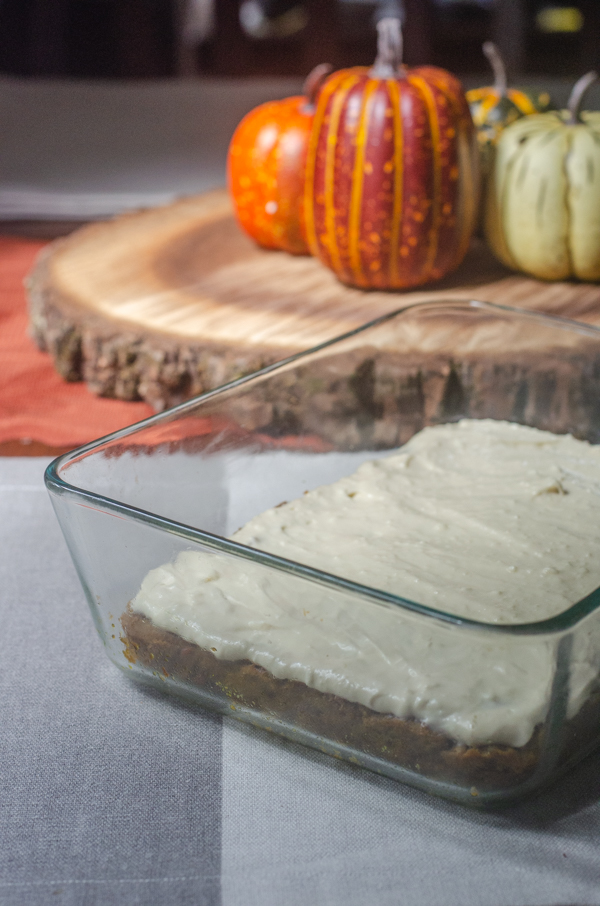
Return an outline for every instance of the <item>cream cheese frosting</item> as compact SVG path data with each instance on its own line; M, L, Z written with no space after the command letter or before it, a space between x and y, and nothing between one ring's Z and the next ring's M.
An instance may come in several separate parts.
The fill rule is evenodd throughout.
M424 429L393 455L364 463L355 473L256 516L231 537L238 542L471 620L500 624L536 622L558 614L600 586L600 448L572 438L506 422L465 420ZM513 637L449 625L388 605L371 602L249 561L194 549L148 574L131 606L155 624L228 660L250 659L277 677L294 680L402 718L415 718L465 744L525 744L547 712L556 659L556 640L546 637ZM579 710L600 670L600 621L592 617L591 629L577 633L570 684L569 717Z

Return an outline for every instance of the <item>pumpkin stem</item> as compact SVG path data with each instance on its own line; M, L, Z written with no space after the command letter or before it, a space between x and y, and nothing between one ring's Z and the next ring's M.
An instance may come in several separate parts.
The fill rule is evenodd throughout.
M483 52L490 63L494 74L494 88L501 97L506 97L508 88L506 67L498 48L493 42L487 41L482 46Z
M373 67L370 72L371 77L379 79L397 78L403 69L402 61L403 55L403 41L401 23L400 19L395 17L384 17L377 22L378 37L377 56Z
M307 113L311 113L315 111L317 98L320 90L325 79L332 71L333 67L327 63L317 65L313 68L306 78L303 85L302 93L306 98L306 102L301 109Z
M575 125L581 122L580 113L580 107L584 96L590 86L598 80L598 74L594 71L590 71L579 79L574 86L568 101L567 108L569 116L566 122L569 125Z

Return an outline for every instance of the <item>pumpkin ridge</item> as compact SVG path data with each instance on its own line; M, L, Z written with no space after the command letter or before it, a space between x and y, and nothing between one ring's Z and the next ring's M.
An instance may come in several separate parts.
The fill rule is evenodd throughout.
M339 73L330 77L324 86L319 97L308 147L305 180L305 225L307 240L311 253L316 256L318 255L318 246L313 205L312 200L314 189L314 185L317 153L321 126L326 114L329 98L343 78L343 74Z
M457 245L456 256L456 267L460 264L464 258L470 245L474 224L477 216L476 212L480 202L478 182L479 174L479 151L476 147L477 162L473 161L468 138L462 131L457 154L459 161L464 153L468 157L470 165L460 167L460 171L463 175L462 180L458 185L457 194L457 215L461 211L462 226Z
M571 153L573 144L573 133L571 129L567 134L567 150L562 156L562 167L565 183L565 188L563 200L563 206L566 213L565 250L568 268L567 275L561 279L568 279L570 274L574 274L574 263L573 252L571 244L571 226L572 214L570 200L570 183L567 162L568 158ZM563 133L557 129L550 132L551 139L563 139ZM540 216L538 222L541 228L543 221L543 211L540 211ZM545 192L544 197L541 201L545 201ZM550 143L549 139L546 144Z
M477 120L479 124L485 123L487 116L497 104L500 98L496 95L491 93L487 96L483 97L477 116Z
M485 97L489 93L489 89L485 87L481 87L477 88L471 89L469 91L470 98L471 96L473 100L479 100Z
M506 209L507 205L506 198L510 183L510 178L518 156L515 152L507 161L504 168L494 168L494 184L490 193L485 213L486 225L486 236L495 254L503 264L514 270L520 269L518 263L514 257L507 238L506 217Z
M523 161L521 157L521 152L525 151L528 143L529 135L519 147L507 167L505 180L503 186L503 235L505 238L504 243L511 259L511 266L518 271L524 269L518 254L514 249L510 233L505 224L509 193L515 191L513 183L515 187L523 177ZM525 174L528 168L528 160L526 162Z
M514 88L509 88L507 95L508 99L513 103L522 114L527 115L531 115L537 113L536 108L526 93Z
M480 155L479 148L471 143L470 136L474 127L470 110L462 92L462 85L453 77L450 81L437 79L431 82L444 96L449 102L455 121L455 125L458 135L457 161L461 178L456 191L456 211L462 224L452 258L451 270L458 266L465 256L469 247L479 201L478 183L479 179ZM428 73L435 73L435 69L430 67ZM420 67L418 71L422 72L424 68Z
M328 246L332 267L338 272L341 267L341 257L336 235L335 180L335 156L337 141L337 136L342 109L350 91L358 81L357 75L352 74L341 83L339 92L334 99L330 114L329 126L326 137L326 150L324 184L325 208L325 222Z
M455 269L462 261L469 247L479 203L478 181L479 177L479 148L473 148L469 140L469 124L459 120L456 126L457 134L456 165L460 174L457 181L452 202L458 229L454 236L454 249L451 259L451 270Z
M600 156L594 130L598 127L598 121L584 121L583 125L573 129L573 152L566 161L570 176L570 185L569 198L571 219L570 224L570 236L573 253L573 272L580 280L600 280Z
M428 113L432 147L433 182L432 199L432 218L430 230L430 241L424 269L424 276L423 283L432 274L438 250L438 234L440 222L441 182L440 137L439 119L434 95L427 83L419 76L410 76L409 81L420 93L424 100Z
M361 215L363 192L366 140L367 141L369 117L371 112L371 99L379 85L378 81L370 80L366 86L357 133L355 157L353 171L348 227L349 231L349 260L355 278L360 285L364 280L359 247L359 243L361 235Z
M557 252L552 266L554 270L550 279L561 280L567 279L572 272L572 252L570 247L569 226L571 215L569 203L569 182L566 161L572 142L572 136L562 129L553 131L552 136L563 146L560 155L562 173L565 183L559 206L564 217L564 230L561 229L559 242L560 254ZM506 195L511 198L513 194L521 198L520 205L525 204L522 197L524 192L527 196L525 184L529 185L529 173L535 174L535 156L539 151L539 147L546 137L543 133L536 129L527 136L527 140L517 148L514 158L514 166L507 170L506 179ZM537 265L533 265L528 253L529 245L515 242L514 229L503 225L503 233L516 269L535 275L537 270ZM535 210L531 212L535 218L535 227L542 235L545 222L544 211L547 201L547 190L535 196ZM557 269L557 261L560 261L560 255L564 255L566 265ZM510 217L514 218L514 205L512 205ZM549 275L544 275L541 279L549 279ZM520 172L515 172L517 167L521 168Z
M590 121L587 117L584 121L586 125L590 126L590 135L592 139L596 144L600 144L600 133L595 131L592 125L594 121Z
M586 171L587 179L588 183L593 184L595 180L595 170L594 163L592 158L588 156L586 160Z
M394 195L392 221L393 225L390 250L390 273L392 285L398 283L398 263L400 239L400 228L403 204L404 184L404 162L403 158L404 148L403 126L401 114L401 88L396 80L388 80L388 89L393 113L394 129Z
M571 191L570 176L568 166L568 157L572 153L573 147L574 135L573 130L569 130L567 138L568 142L568 148L567 153L563 156L562 163L565 181L565 197L564 201L567 213L566 251L569 268L569 273L577 275L575 269L575 254L572 245L572 225L573 215L571 197Z
M470 125L472 118L468 105L463 97L461 102L462 87L459 81L453 77L452 79L442 78L440 71L435 67L426 67L420 66L413 71L413 75L417 75L426 73L430 83L450 102L452 109L457 118L463 120L466 118Z
M543 213L545 198L548 187L548 179L543 179L541 183L536 202L536 221L539 229L543 226Z

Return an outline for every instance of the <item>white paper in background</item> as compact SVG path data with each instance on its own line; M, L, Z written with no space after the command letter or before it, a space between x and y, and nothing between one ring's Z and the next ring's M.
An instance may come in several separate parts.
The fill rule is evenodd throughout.
M18 79L1 77L0 86L0 219L91 219L105 217L125 210L164 204L177 198L225 185L226 151L236 125L249 110L265 101L299 93L301 79L228 79L164 80L137 82L107 82Z

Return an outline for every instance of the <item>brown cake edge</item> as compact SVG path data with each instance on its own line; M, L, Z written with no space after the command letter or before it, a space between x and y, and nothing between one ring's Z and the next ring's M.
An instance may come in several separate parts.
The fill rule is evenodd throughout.
M299 681L276 678L265 669L248 660L230 661L217 658L214 653L154 625L151 621L128 606L122 617L124 656L131 665L139 663L164 679L172 678L211 695L229 701L234 711L236 705L244 706L272 719L314 734L326 740L435 779L478 789L503 789L523 783L530 778L538 765L543 730L539 727L525 746L515 747L500 745L470 746L462 744L414 719L402 719L390 714L376 712L363 705L314 689Z

